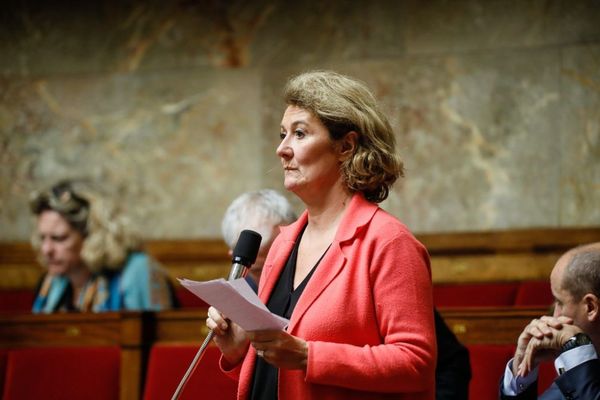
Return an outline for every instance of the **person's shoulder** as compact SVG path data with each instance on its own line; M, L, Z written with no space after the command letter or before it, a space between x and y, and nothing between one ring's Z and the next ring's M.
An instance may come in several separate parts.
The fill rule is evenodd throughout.
M136 251L129 254L122 269L120 274L121 284L122 288L138 287L141 283L146 282L158 273L161 273L159 264L151 256L144 252L140 251Z
M154 262L152 258L146 253L141 251L137 251L129 254L126 260L122 270L122 274L134 274L144 272L151 268Z
M372 238L385 243L394 242L402 242L405 246L409 244L417 248L425 249L424 245L420 242L406 225L396 217L381 208L379 208L372 218L369 229L369 234Z
M390 234L407 235L411 237L415 237L414 236L408 227L401 221L396 217L385 210L379 207L377 211L373 217L371 223L375 228L381 229L384 235L389 236Z

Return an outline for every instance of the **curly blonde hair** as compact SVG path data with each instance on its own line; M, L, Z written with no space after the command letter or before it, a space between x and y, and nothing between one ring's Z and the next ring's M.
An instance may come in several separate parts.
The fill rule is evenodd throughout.
M327 128L333 141L341 140L348 132L355 131L359 136L354 154L342 163L341 168L348 189L352 192L360 192L371 202L378 203L386 199L394 182L403 175L403 162L395 152L395 138L392 127L386 117L380 110L374 97L365 84L357 80L332 71L310 71L291 78L287 83L284 90L284 100L286 104L296 106L307 110L317 117Z
M45 211L51 210L58 213L75 229L85 238L81 252L81 257L86 266L94 273L99 272L104 269L113 270L120 270L130 252L140 249L141 245L139 238L132 232L130 221L88 182L82 181L70 181L66 180L59 182L44 190L32 193L30 203L30 209L36 217ZM32 247L39 253L41 244L38 235L34 232L31 238Z

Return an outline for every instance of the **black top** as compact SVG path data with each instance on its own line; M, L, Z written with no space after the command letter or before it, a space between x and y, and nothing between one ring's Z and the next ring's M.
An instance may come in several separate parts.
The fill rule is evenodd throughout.
M327 250L325 252L298 287L294 290L293 285L296 266L299 243L304 231L304 228L298 238L282 272L266 305L271 312L287 319L291 317L293 311L304 289ZM258 400L276 400L278 391L278 369L260 357L256 357L256 363L254 371L251 395L249 399Z

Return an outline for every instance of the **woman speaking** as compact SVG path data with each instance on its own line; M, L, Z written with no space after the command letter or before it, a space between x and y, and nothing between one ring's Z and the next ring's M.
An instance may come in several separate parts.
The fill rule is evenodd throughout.
M215 331L215 342L222 352L221 369L239 379L238 399L433 399L436 352L430 270L427 252L403 224L376 205L387 198L391 186L403 172L402 162L395 152L395 139L389 122L379 109L373 96L363 83L333 72L317 71L302 74L291 79L286 86L284 96L287 106L281 122L280 143L277 150L284 172L284 186L304 203L306 210L296 222L283 228L270 249L259 283L259 296L272 312L290 320L286 330L247 332L213 308L209 309L207 326Z

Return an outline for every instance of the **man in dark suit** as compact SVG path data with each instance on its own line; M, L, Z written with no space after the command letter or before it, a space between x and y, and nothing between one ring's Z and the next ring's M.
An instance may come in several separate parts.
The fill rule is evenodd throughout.
M526 400L537 398L537 373L539 362L553 358L558 377L549 388L538 399L549 400L576 399L589 400L600 400L600 361L597 354L600 347L600 243L595 243L568 250L556 263L550 277L552 291L555 298L555 306L553 316L544 316L539 319L535 319L526 327L519 337L514 358L508 363L500 390L500 398Z

